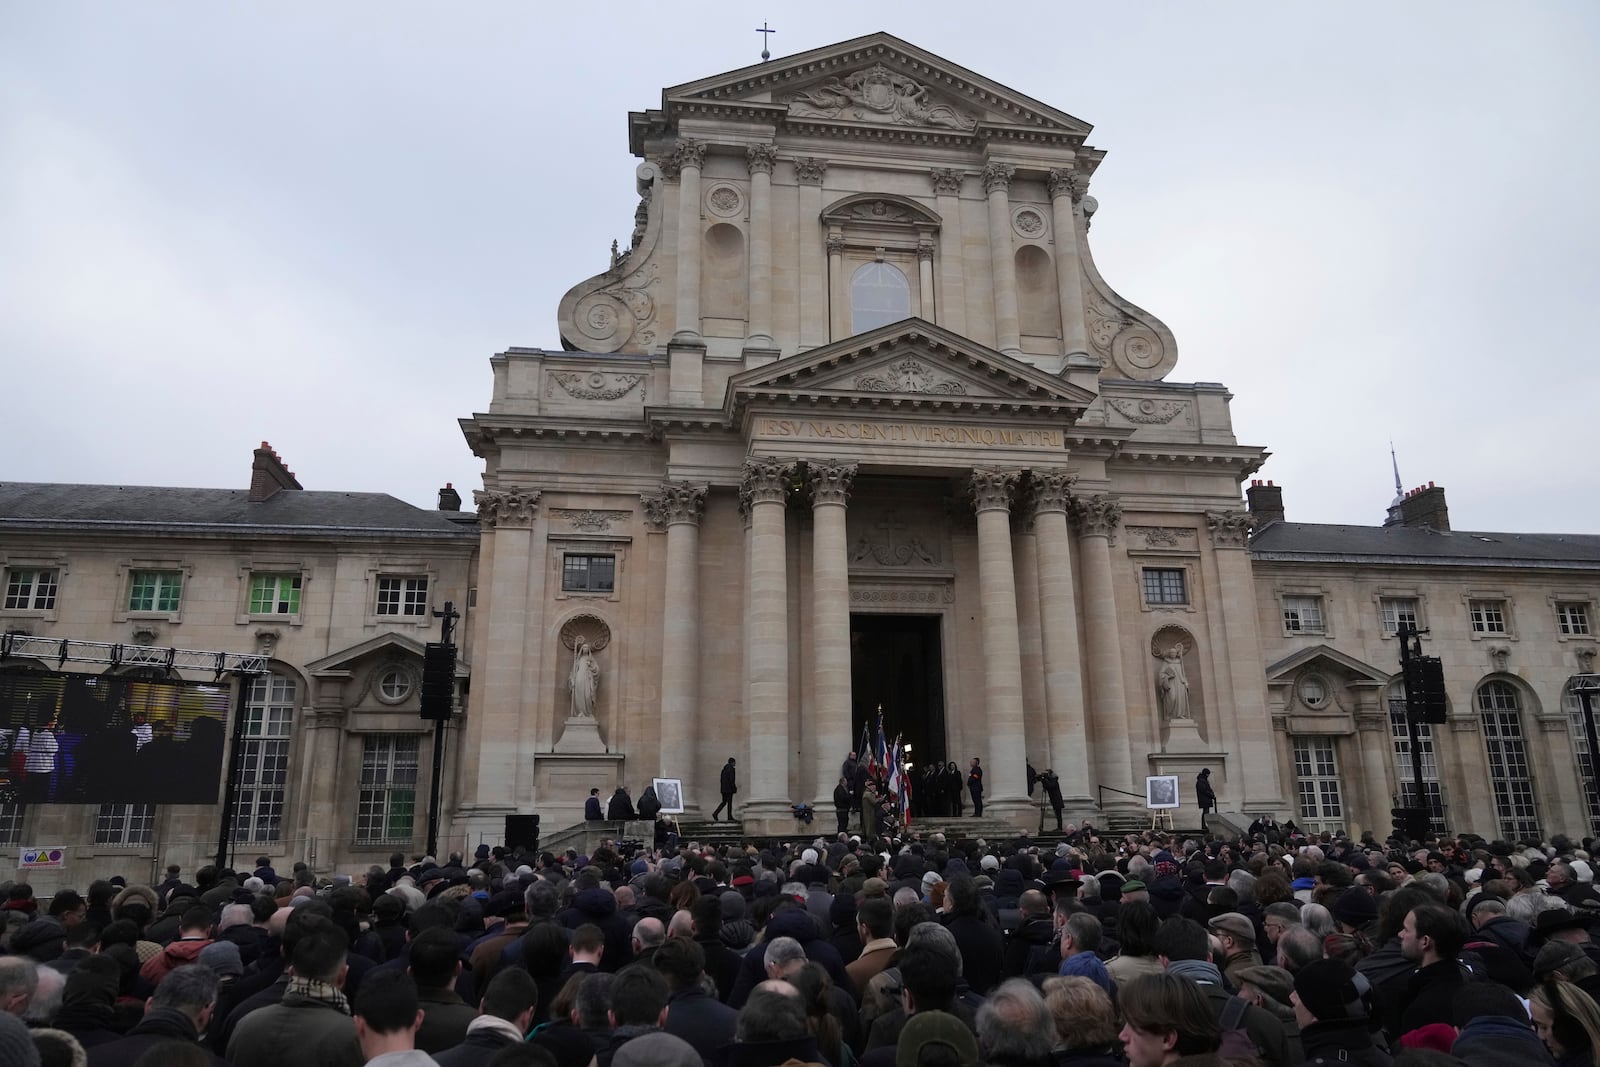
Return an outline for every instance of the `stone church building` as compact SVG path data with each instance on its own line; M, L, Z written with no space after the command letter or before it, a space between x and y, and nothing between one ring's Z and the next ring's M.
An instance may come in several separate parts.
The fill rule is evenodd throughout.
M628 246L559 301L559 349L514 348L492 357L492 398L460 426L484 470L474 516L448 486L434 512L376 494L305 491L268 446L256 451L250 491L0 484L1 626L34 637L260 653L272 671L245 692L239 852L351 869L422 847L434 734L418 716L422 651L447 600L460 612L459 713L445 733L442 844L502 840L508 815L540 813L546 832L578 821L588 790L679 778L691 813L710 814L727 758L738 766L737 815L751 831L792 832L794 801L829 804L840 763L878 714L915 763L983 761L989 813L1031 826L1025 765L1057 771L1072 819L1143 811L1146 775L1177 773L1193 821L1192 777L1207 766L1224 810L1291 817L1312 829L1389 830L1389 809L1410 773L1410 739L1397 709L1397 628L1421 625L1446 667L1450 721L1422 733L1426 793L1441 826L1495 836L1600 830L1581 704L1568 679L1593 670L1600 537L1453 532L1440 488L1398 494L1381 527L1291 523L1279 487L1249 482L1268 454L1235 438L1224 385L1182 381L1172 332L1101 278L1090 249L1097 150L1088 123L884 33L669 88L628 126L639 201ZM74 851L69 880L202 860L214 851L218 809L103 804L99 809L0 804L0 845L65 844ZM12 657L0 670L52 670L55 662Z

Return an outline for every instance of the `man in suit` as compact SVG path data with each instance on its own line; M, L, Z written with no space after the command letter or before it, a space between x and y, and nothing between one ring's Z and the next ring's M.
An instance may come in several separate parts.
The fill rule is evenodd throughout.
M720 821L722 811L726 808L729 821L734 821L733 798L736 791L736 762L734 757L729 757L721 772L720 781L721 802L713 813L713 821Z
M983 772L978 757L973 757L970 762L967 778L967 787L972 801L974 817L981 817L983 804Z

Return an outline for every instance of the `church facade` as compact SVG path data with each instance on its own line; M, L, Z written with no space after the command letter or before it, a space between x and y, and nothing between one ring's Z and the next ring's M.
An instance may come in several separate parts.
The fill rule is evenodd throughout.
M709 813L723 762L736 757L747 825L788 830L793 801L828 802L841 761L882 708L886 734L912 743L912 762L983 760L991 811L1024 817L1026 763L1057 770L1072 815L1142 806L1145 775L1209 768L1227 805L1279 810L1286 800L1268 715L1241 484L1267 454L1234 438L1222 385L1171 381L1178 349L1167 327L1106 284L1089 250L1096 150L1087 123L883 33L665 90L659 107L630 116L640 198L631 246L560 301L561 350L513 349L495 357L493 402L462 425L485 467L476 671L466 728L458 818L487 830L529 799L542 811L576 814L589 785L681 778L691 807ZM592 705L572 699L580 640L600 678Z

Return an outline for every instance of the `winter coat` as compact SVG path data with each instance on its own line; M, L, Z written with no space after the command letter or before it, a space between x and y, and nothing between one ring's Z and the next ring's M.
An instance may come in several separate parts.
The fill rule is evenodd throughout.
M633 804L625 791L619 788L610 799L607 811L607 821L635 821L635 814Z
M1213 788L1210 783L1209 776L1202 774L1196 780L1197 803L1203 812L1216 809L1216 796Z
M572 906L561 912L557 919L564 928L574 930L586 923L592 923L601 929L605 938L605 947L600 969L607 972L616 972L632 961L631 936L632 924L619 913L614 895L608 890L599 887L579 892L574 898Z
M151 1046L176 1040L191 1044L197 1043L197 1034L192 1020L177 1009L163 1008L151 1008L126 1037L94 1046L88 1050L89 1067L131 1067ZM207 1052L215 1066L225 1067L225 1061Z
M1471 1067L1552 1067L1554 1060L1527 1020L1496 1016L1478 1016L1459 1030L1450 1053Z
M779 937L788 936L799 942L809 959L823 967L837 986L854 997L854 985L837 951L821 936L811 915L805 909L786 907L776 912L769 918L761 940L744 954L739 974L728 1000L730 1007L741 1009L755 986L765 979L764 955L767 944Z
M1375 1045L1365 1019L1316 1022L1299 1031L1306 1064L1313 1065L1349 1064L1353 1067L1390 1067L1392 1059L1389 1053Z
M1033 949L1048 947L1055 938L1054 924L1049 917L1034 916L1023 921L1007 940L1001 957L1001 970L1004 977L1020 977L1027 973L1027 962Z
M733 794L737 792L736 783L736 765L730 762L723 766L720 776L720 793L725 794Z
M158 984L164 976L176 967L197 962L201 951L212 943L211 938L176 940L167 945L161 954L154 956L141 967L140 977L154 986Z
M241 1020L234 1030L228 1046L228 1061L236 1067L279 1067L287 1062L300 1067L362 1067L365 1060L356 1036L354 1020L330 1004L298 993L286 993L278 1004L257 1009Z
M1003 967L1004 942L997 925L989 922L982 915L952 915L945 919L943 925L953 935L962 958L963 976L974 991L985 996L1004 978Z

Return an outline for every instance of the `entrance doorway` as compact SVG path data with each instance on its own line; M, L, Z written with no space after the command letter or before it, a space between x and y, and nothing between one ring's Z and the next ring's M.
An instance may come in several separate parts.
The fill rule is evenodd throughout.
M947 760L943 687L941 616L935 615L889 614L852 614L850 618L852 661L852 745L858 744L864 728L875 738L877 714L881 706L886 744L892 744L897 733L912 746L911 761L916 769L933 760Z

